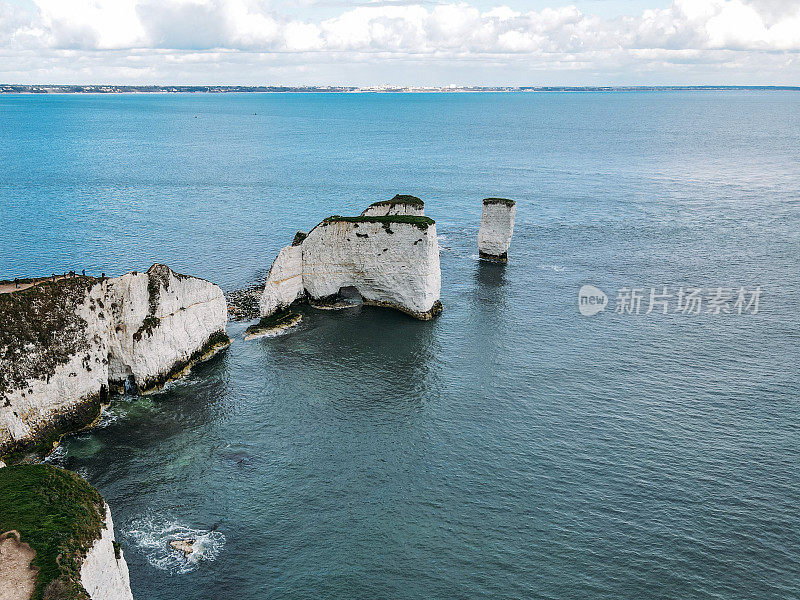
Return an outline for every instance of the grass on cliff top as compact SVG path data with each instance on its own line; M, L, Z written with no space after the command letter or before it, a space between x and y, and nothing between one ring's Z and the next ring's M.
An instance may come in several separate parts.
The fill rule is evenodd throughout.
M486 205L503 204L509 207L513 207L516 204L514 200L503 198L487 198L483 200L483 204Z
M323 222L323 224L334 222L365 223L380 223L386 226L393 224L410 224L415 226L424 231L430 226L435 224L434 220L426 216L404 215L372 216L343 216L336 215L326 218Z
M20 533L20 539L37 552L32 564L38 568L35 591L31 600L89 600L89 596L80 582L80 568L86 553L100 536L104 521L104 505L102 496L89 484L74 473L45 464L19 464L0 469L0 533L15 530Z
M75 354L83 350L87 343L84 335L86 322L76 314L77 307L84 302L87 292L98 280L92 277L78 277L53 281L45 281L29 288L0 295L0 396L6 392L24 385L31 378L44 378L53 373L58 365L66 363ZM26 359L33 354L38 358L34 361Z
M421 208L424 207L424 202L418 197L410 195L399 194L390 200L378 201L371 204L370 207L383 206L389 206L399 204L407 204L416 206Z

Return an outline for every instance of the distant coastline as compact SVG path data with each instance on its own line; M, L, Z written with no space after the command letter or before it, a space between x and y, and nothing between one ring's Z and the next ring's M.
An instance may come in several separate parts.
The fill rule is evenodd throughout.
M246 86L190 85L60 85L40 84L34 85L0 84L0 94L95 94L174 93L460 93L501 92L619 92L642 91L729 91L733 90L778 91L800 91L800 86L716 86L712 85L698 86L446 86L442 87L428 86Z

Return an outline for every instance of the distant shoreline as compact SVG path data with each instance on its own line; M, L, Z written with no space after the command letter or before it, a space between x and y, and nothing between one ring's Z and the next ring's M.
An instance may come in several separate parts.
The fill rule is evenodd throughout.
M625 92L648 91L800 91L800 86L589 86L485 86L428 87L416 86L376 86L368 87L346 86L204 86L184 85L144 86L122 85L32 85L0 84L0 94L151 94L202 93L214 94L225 93L484 93L488 92L501 93L528 92Z

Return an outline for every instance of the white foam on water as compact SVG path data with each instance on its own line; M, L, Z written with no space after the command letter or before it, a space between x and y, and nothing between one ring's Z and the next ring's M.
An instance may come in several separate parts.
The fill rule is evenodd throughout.
M66 456L66 450L63 444L59 444L54 450L43 459L44 464L45 463L63 467Z
M557 265L538 265L538 268L545 270L551 270L555 272L563 272L565 271L565 267Z
M105 405L101 407L101 412L100 417L94 427L98 429L104 428L118 420L119 414L112 409L109 405Z
M174 520L157 517L145 517L132 522L125 531L125 535L132 540L138 551L142 552L151 566L173 574L183 574L196 570L203 561L215 561L224 547L226 539L222 532L190 528L181 524ZM187 556L169 546L169 542L176 539L195 539L194 551Z

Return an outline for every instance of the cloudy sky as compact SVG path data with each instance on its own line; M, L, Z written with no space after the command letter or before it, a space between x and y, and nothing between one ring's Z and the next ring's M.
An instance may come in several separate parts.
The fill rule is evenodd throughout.
M319 84L520 85L751 84L800 85L800 0L538 0L0 0L0 83Z

